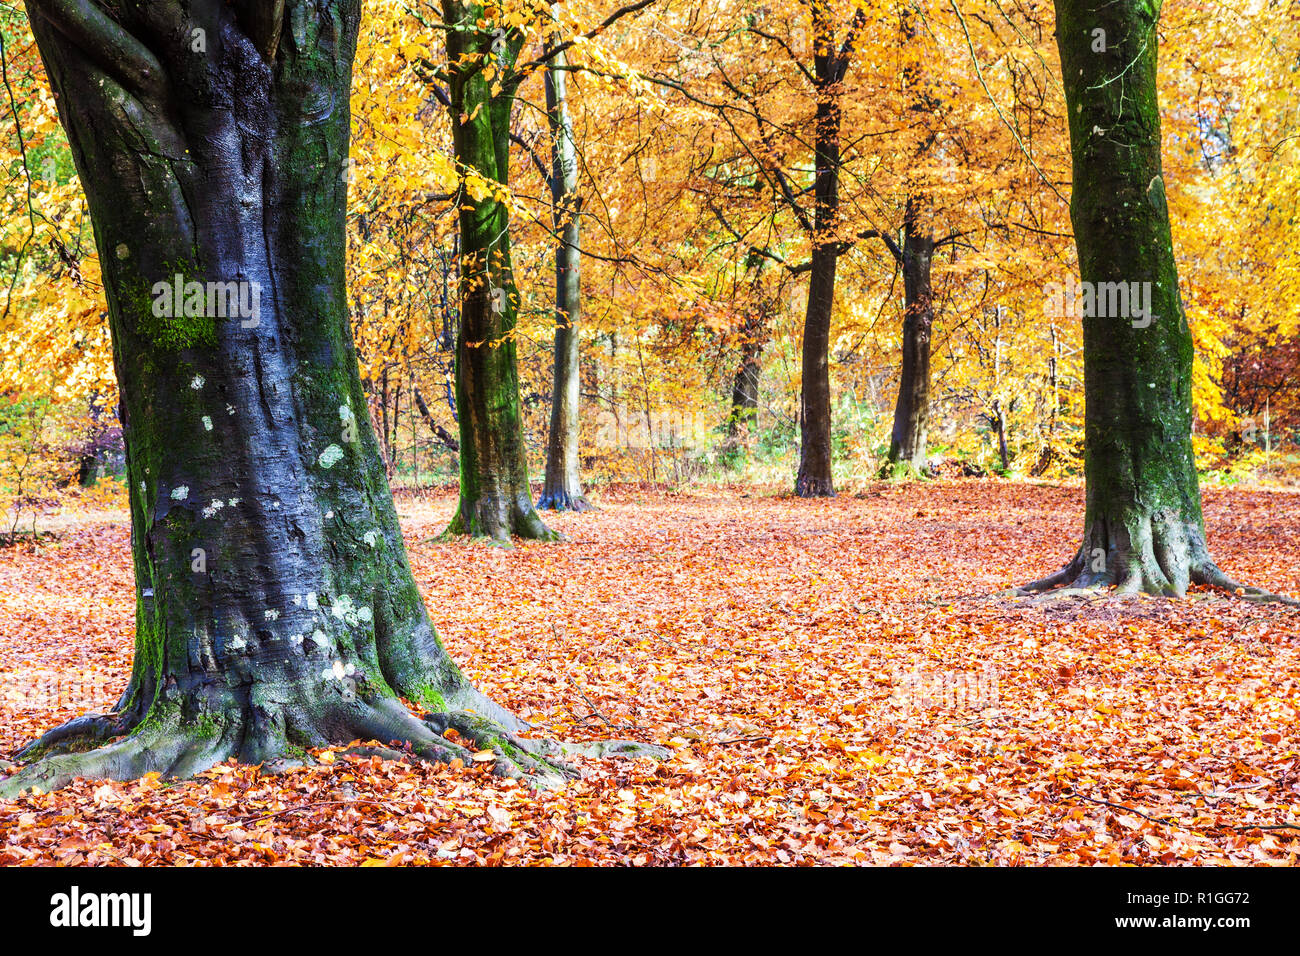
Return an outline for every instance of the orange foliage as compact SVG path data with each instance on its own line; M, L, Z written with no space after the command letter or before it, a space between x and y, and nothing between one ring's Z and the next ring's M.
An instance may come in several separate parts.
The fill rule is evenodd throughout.
M247 767L219 766L192 784L90 783L0 806L0 863L532 863L566 865L671 863L1294 864L1300 859L1300 762L1296 761L1300 660L1292 610L1220 599L1031 605L972 599L1049 565L1070 545L1082 493L988 481L871 488L864 496L818 501L647 494L631 489L605 498L600 513L555 518L570 541L504 550L432 541L455 504L449 495L400 499L414 569L448 647L478 686L550 735L571 740L617 736L672 742L666 762L588 762L589 776L555 792L533 792L478 768L416 765L322 752L323 765L272 777ZM128 677L133 608L125 526L77 524L58 545L0 555L0 750L7 750L83 708L108 705ZM1226 569L1276 590L1300 591L1300 501L1292 494L1227 492L1207 495L1207 522Z

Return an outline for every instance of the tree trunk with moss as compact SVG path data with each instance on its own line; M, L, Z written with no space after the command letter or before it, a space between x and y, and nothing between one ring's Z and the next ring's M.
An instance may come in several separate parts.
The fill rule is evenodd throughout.
M508 542L512 536L548 540L559 538L544 523L534 507L527 466L517 369L516 320L520 301L512 271L508 202L501 188L508 187L511 110L514 102L513 83L506 81L525 39L521 31L492 26L482 5L443 0L444 18L452 28L447 34L449 95L455 157L467 176L459 203L461 314L456 347L456 397L461 449L459 503L447 532Z
M584 511L592 508L581 487L579 458L580 356L578 329L581 301L580 263L581 258L577 155L567 97L567 73L564 53L556 52L548 62L545 83L548 116L552 139L552 168L550 180L556 236L556 318L552 399L544 482L538 504L542 509Z
M87 197L102 263L127 449L137 613L133 674L113 714L82 717L47 734L19 756L36 762L0 783L0 795L57 787L76 777L188 776L228 758L271 765L302 760L308 748L360 739L401 742L429 760L469 754L442 734L450 725L477 747L494 749L501 772L554 774L556 745L516 737L523 724L472 688L438 641L412 576L359 379L345 295L345 165L348 153L350 76L360 12L358 0L276 2L277 17L267 19L265 6L216 0L119 5L120 14L76 0L28 0L32 23ZM174 309L175 283L221 283L218 304L198 291ZM425 710L412 714L401 697Z
M1073 164L1071 213L1084 288L1094 289L1094 309L1083 309L1086 505L1082 545L1072 561L1059 572L1024 589L1036 592L1063 585L1086 588L1116 585L1120 591L1183 596L1190 582L1237 588L1213 563L1206 544L1191 436L1193 343L1181 300L1161 163L1161 127L1157 97L1158 0L1056 0L1057 30L1068 113Z

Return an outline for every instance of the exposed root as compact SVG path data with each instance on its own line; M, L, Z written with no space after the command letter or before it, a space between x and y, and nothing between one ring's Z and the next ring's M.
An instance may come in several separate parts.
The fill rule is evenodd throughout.
M1034 595L1072 585L1078 575L1079 558L1077 557L1053 575L1011 588L1002 593L1008 597L1021 597ZM1069 590L1078 590L1072 586Z
M466 515L466 507L463 502L440 537L445 540L465 536L478 539L487 539L507 547L513 538L553 542L566 540L561 533L548 527L530 501L522 499L509 507L498 507L495 503L487 502L476 508L471 508L468 521Z
M47 732L41 737L24 747L16 756L20 761L28 761L37 758L92 749L111 739L127 734L134 726L119 714L104 715L87 715L75 718Z
M599 510L582 494L572 495L568 492L563 490L555 492L543 492L539 498L536 506L538 510L565 511L571 511L577 513Z
M42 758L0 781L0 798L13 799L28 791L49 792L67 785L77 778L126 780L139 778L151 773L166 775L190 753L197 741L156 724L141 727L128 736L92 750L73 752L70 746L60 753ZM76 733L63 737L63 742L70 742Z
M1222 572L1208 555L1202 540L1182 538L1173 542L1146 542L1148 553L1135 555L1128 548L1092 549L1087 556L1082 548L1069 563L1054 575L1003 591L1001 597L1052 600L1074 597L1092 599L1145 595L1184 598L1188 584L1196 584L1228 592L1241 599L1259 603L1276 603L1300 607L1300 600L1237 582Z
M309 762L303 745L324 743L318 732L304 733L283 721L271 721L245 713L209 716L200 722L180 718L146 721L127 735L97 747L115 726L113 717L80 718L52 731L22 752L41 755L37 761L0 780L0 799L13 799L30 791L51 792L79 778L129 780L157 772L164 779L188 779L230 758L261 765L266 772L274 773ZM499 721L466 710L416 716L394 699L382 698L369 703L352 702L317 722L317 726L334 728L335 739L374 740L381 746L365 748L367 753L389 757L409 754L430 763L447 763L459 758L464 764L491 762L493 773L545 788L558 786L580 774L566 757L667 756L665 749L623 740L574 745L521 737Z
M526 510L521 509L512 523L512 534L523 539L553 542L564 540L564 536L559 532L548 527L536 510L530 507Z
M1211 561L1194 570L1193 579L1198 584L1227 591L1233 594L1240 599L1260 603L1279 603L1290 606L1300 607L1300 601L1285 595L1281 595L1252 586L1241 584L1226 575Z
M795 496L802 498L836 498L832 480L828 478L807 477L801 474L797 479L795 489Z

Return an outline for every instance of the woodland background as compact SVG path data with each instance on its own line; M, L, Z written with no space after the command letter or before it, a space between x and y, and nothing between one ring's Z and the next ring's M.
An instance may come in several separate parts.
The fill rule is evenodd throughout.
M789 496L798 457L800 361L810 235L781 185L811 182L807 4L659 0L568 51L583 203L582 462L600 510L546 516L565 540L497 548L442 533L455 501L456 188L501 194L512 206L522 407L532 476L540 476L551 392L555 254L541 75L526 80L514 114L511 182L466 177L452 156L447 110L430 92L427 69L444 59L435 4L367 2L353 91L348 280L361 372L396 494L411 570L449 652L477 687L554 740L636 737L666 744L667 759L584 761L582 778L544 792L492 774L480 754L442 764L364 756L338 745L281 774L222 761L191 782L78 780L56 793L27 793L0 806L0 864L536 863L541 864L1296 864L1300 850L1299 654L1293 609L1195 590L1184 601L1144 596L1035 603L995 594L1055 566L1078 545L1083 404L1079 321L1044 309L1045 292L1078 272L1067 207L1070 161L1051 4L1040 0L843 0L840 11L867 11L843 94L842 243L831 343L837 499ZM45 728L113 704L130 675L137 604L108 328L90 221L21 5L0 0L0 169L0 488L11 545L0 552L0 754L11 754ZM1300 514L1294 489L1222 485L1293 485L1300 476L1296 214L1300 3L1167 0L1160 24L1165 178L1195 355L1195 438L1209 535L1225 568L1281 594L1300 592ZM927 482L882 481L902 350L903 282L887 243L919 202L944 243L935 257L934 383ZM563 32L582 36L617 4L569 0Z
M808 236L767 178L754 174L758 158L807 178L813 97L804 71L811 54L803 5L775 0L759 5L712 1L655 4L570 50L570 93L583 199L582 456L584 482L750 483L787 489L798 463L799 351L807 283ZM904 284L893 255L869 230L899 234L909 203L922 196L943 246L935 252L930 461L934 474L1068 479L1080 474L1083 403L1079 322L1044 309L1044 290L1078 272L1068 216L1069 150L1050 4L1037 0L967 0L906 5L914 28L900 31L896 0L868 0L869 23L845 81L841 228L849 246L840 261L831 342L836 487L857 490L879 474L888 448L900 358ZM1169 203L1196 355L1194 442L1205 480L1294 483L1300 422L1300 246L1294 239L1300 168L1296 74L1300 61L1300 7L1293 3L1167 0L1161 20L1161 90ZM354 79L348 278L362 375L395 487L456 481L453 348L458 317L454 195L457 179L447 114L425 83L427 66L442 56L433 3L368 3ZM0 166L6 181L0 215L0 486L10 534L25 528L65 490L100 481L92 495L120 501L121 437L99 265L85 203L20 3L0 4L4 45ZM523 84L513 119L512 182L466 184L509 194L520 309L516 335L530 473L540 476L548 423L554 320L554 241L548 183L550 139L539 72ZM560 13L577 33L616 6L598 0L568 0ZM738 415L736 379L746 365L758 368L755 410ZM920 80L928 108L918 110L908 76ZM753 245L776 253L754 261Z

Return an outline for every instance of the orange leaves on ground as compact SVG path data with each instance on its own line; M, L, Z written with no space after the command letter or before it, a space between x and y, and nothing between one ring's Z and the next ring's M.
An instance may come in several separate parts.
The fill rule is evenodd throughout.
M444 642L479 687L556 739L631 737L671 744L667 761L587 762L588 777L557 791L536 792L490 775L487 762L435 767L324 752L321 765L276 776L224 764L192 784L90 782L0 807L0 862L402 865L407 862L582 865L675 863L1294 864L1300 851L1300 651L1294 611L1194 593L1189 601L1014 603L980 596L1054 569L1073 548L1082 506L1080 490L970 481L871 489L827 502L706 494L606 493L599 512L555 519L570 540L505 549L434 541L455 503L449 493L399 502L415 569ZM133 602L125 524L67 525L59 541L0 554L0 754L87 705L110 705L129 673ZM1290 493L1209 492L1205 510L1216 556L1229 572L1279 591L1300 593L1300 499Z

